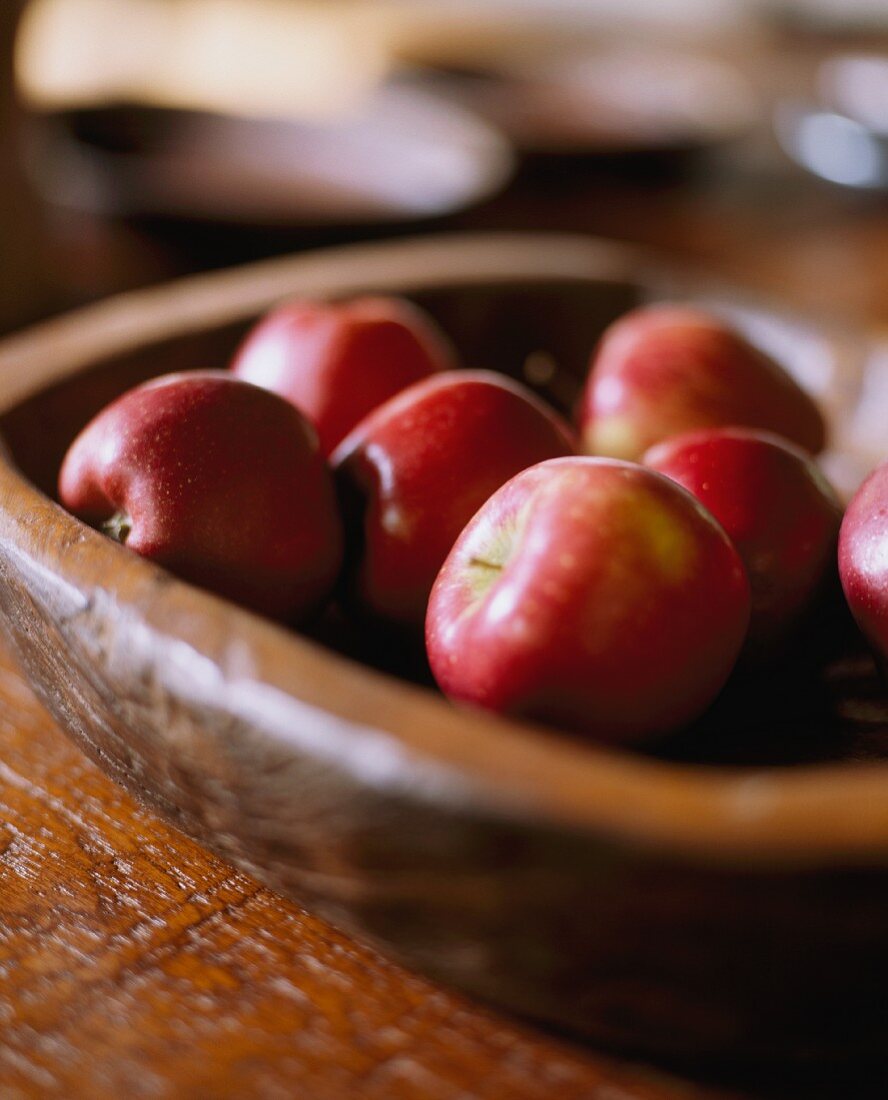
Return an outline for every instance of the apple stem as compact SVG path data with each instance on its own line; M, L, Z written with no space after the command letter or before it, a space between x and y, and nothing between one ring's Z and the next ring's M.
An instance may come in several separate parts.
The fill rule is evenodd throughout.
M502 565L498 563L493 562L477 557L472 557L469 562L470 566L478 567L490 570L491 571L500 572L502 569Z
M110 518L102 523L101 530L103 533L121 544L125 544L128 537L132 529L132 521L130 516L126 512L118 511Z

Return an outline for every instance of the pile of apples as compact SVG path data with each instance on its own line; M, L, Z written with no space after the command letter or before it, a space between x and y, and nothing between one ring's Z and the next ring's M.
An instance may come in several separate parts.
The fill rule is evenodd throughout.
M102 410L72 443L59 474L59 499L71 512L181 577L270 617L305 624L333 599L359 623L387 623L421 646L424 632L429 665L440 687L453 700L548 723L609 742L640 743L684 726L707 709L739 663L777 660L810 620L836 572L841 505L812 458L824 446L825 428L819 408L782 367L715 316L681 305L644 306L626 314L609 327L594 350L574 427L522 384L489 371L459 369L456 352L428 315L401 299L367 298L344 303L294 302L274 310L249 333L228 370L170 374L133 389ZM888 466L862 487L843 523L839 561L850 608L879 652L888 655Z

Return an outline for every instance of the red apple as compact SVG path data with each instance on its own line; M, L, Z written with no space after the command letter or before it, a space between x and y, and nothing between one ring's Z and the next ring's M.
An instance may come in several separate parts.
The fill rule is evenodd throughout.
M347 586L354 603L372 616L408 627L422 628L429 591L440 567L464 525L491 494L517 472L544 459L574 452L570 428L526 388L500 375L481 371L458 371L436 375L405 390L365 418L334 452L333 462L347 510L362 533L354 541L360 548L346 568Z
M408 302L392 298L365 298L347 302L294 301L273 311L250 332L231 366L237 377L276 392L299 408L317 427L322 452L328 456L349 431L372 410L405 387L433 373L456 366L454 350L429 316Z
M713 429L681 435L654 447L644 455L645 464L676 481L694 495L722 525L742 557L751 583L752 601L750 640L754 646L768 646L786 636L822 590L829 570L834 570L836 543L842 511L835 493L808 454L777 436L744 429Z
M878 468L865 480L852 499L846 511L840 531L838 560L841 583L849 607L858 625L888 670L888 462Z
M686 431L721 426L744 426L774 432L816 454L824 446L824 421L814 401L777 363L720 320L700 310L680 305L656 305L633 310L606 329L593 358L580 409L584 449L589 453L636 460L653 444Z
M442 690L453 699L503 713L544 721L611 742L633 743L674 730L701 713L724 685L745 639L750 607L749 587L742 561L724 531L693 497L667 478L636 465L614 460L577 457L545 462L517 475L490 499L462 532L435 582L428 608L426 636L430 666Z
M65 458L59 477L59 499L71 512L117 537L130 549L154 561L187 580L268 615L281 618L303 615L322 602L337 578L342 556L342 533L331 476L318 450L315 430L293 406L277 396L222 371L168 375L131 390L100 412L75 439Z

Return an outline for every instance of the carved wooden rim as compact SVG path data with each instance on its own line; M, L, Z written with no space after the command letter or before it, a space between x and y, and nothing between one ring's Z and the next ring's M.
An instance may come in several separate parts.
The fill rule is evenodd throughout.
M244 684L244 662L249 668L250 707L266 713L285 697L291 717L307 707L324 734L316 749L370 784L403 784L431 799L465 800L486 810L582 831L588 830L685 855L749 863L814 864L841 860L881 861L888 857L888 764L806 765L791 769L721 769L674 764L573 742L534 727L455 709L429 692L390 679L172 579L158 585L159 571L68 516L2 458L0 462L0 517L17 559L55 576L58 584L109 599L125 588L128 611L169 644L159 659L171 666L187 652L195 663L208 659L227 682ZM124 295L43 324L0 343L0 412L51 383L105 358L158 340L205 330L254 315L293 293L318 295L425 288L515 277L632 279L650 260L629 247L566 234L441 235L397 243L351 246L265 262ZM320 698L315 684L337 673L346 689ZM62 523L65 546L47 545L40 532ZM231 645L207 645L206 637L236 639L235 657Z

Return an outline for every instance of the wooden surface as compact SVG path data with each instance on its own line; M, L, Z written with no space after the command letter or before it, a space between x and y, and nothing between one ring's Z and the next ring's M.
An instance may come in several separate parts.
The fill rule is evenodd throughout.
M793 1088L768 1078L705 1088L547 1037L455 997L399 969L259 887L138 808L63 738L30 694L5 651L0 651L0 1097L132 1097L297 1096L320 1100L580 1097L592 1100L684 1100L736 1096L884 1096L884 1081L864 1070L859 1082L822 1079ZM839 314L888 318L888 209L884 201L833 191L767 160L735 176L721 172L645 182L581 174L569 181L520 180L503 198L461 218L461 226L569 228L608 234L672 249L724 275L742 278L789 301ZM16 295L16 316L51 312L80 300L203 266L301 245L299 238L251 239L52 218L45 240L55 258L41 288ZM13 186L2 180L4 206Z
M695 1100L728 1095L667 1080L657 1073L582 1052L504 1021L389 964L206 853L135 804L81 755L50 722L0 647L0 1094L6 1100L21 1097L277 1097L450 1100L455 1097L526 1100Z

